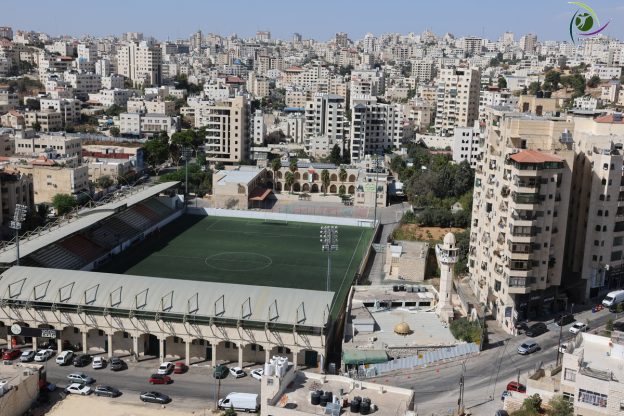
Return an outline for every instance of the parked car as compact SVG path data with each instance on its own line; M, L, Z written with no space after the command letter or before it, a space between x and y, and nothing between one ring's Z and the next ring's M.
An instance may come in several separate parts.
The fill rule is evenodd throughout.
M96 396L117 397L121 395L121 392L117 389L110 386L103 385L99 385L101 386L97 386L94 390L94 393Z
M250 374L252 378L253 378L260 381L262 378L263 373L263 369L259 368L260 369L256 369L252 370Z
M158 369L158 374L164 375L168 375L172 373L174 369L174 364L171 362L162 362Z
M82 354L75 356L73 360L73 365L76 367L83 367L87 365L91 362L92 358L89 354Z
M21 356L22 352L20 349L7 349L9 350L5 350L2 356L3 361L4 360L13 360L17 359Z
M183 362L177 362L175 363L174 374L182 374L187 372L188 370L188 366Z
M577 334L580 332L588 331L589 327L587 324L580 322L576 322L570 327L569 331L570 333Z
M124 360L121 359L117 357L111 357L109 361L109 368L113 371L119 371L124 369L128 367Z
M515 324L515 328L519 330L524 330L528 329L528 323L525 321L520 321Z
M99 356L95 357L94 356L92 363L92 368L95 369L101 369L105 367L106 365L106 361L103 357Z
M73 383L66 387L65 389L65 393L68 394L74 394L87 395L91 393L92 393L92 388L83 383Z
M172 381L171 377L165 374L152 374L148 380L150 384L170 384Z
M569 324L575 321L574 315L572 314L561 314L555 319L555 323L559 326L564 326Z
M213 377L217 379L224 379L226 376L227 378L228 370L227 366L220 364L215 367L213 371Z
M602 302L602 305L608 308L612 308L617 306L617 304L624 302L624 290L616 290L618 291L613 291L608 293L605 297Z
M39 362L44 362L51 358L54 353L54 351L50 349L42 349L37 352L34 357L34 361Z
M72 373L67 376L67 379L71 381L76 383L87 384L91 384L95 382L95 379L83 373Z
M548 331L547 326L543 323L536 323L532 325L525 331L526 335L530 337L535 337L540 335Z
M509 397L513 394L510 391L506 390L504 391L503 392L501 396L501 400L505 400L506 397Z
M67 365L71 363L74 355L73 351L69 350L65 350L60 352L58 356L56 358L56 363L60 365Z
M156 403L163 404L169 403L171 400L169 396L156 392L144 392L140 394L140 400L144 402Z
M244 370L243 370L239 367L232 367L234 368L230 368L229 371L232 376L236 378L241 378L246 376L246 374Z
M532 341L527 341L518 346L517 350L519 354L523 355L527 355L536 351L539 349L539 345L536 342Z
M508 391L515 391L521 393L526 393L526 386L516 381L512 381L507 384L506 389Z
M35 351L31 349L27 349L29 350L24 350L20 356L20 361L23 362L30 362L34 360L35 355Z

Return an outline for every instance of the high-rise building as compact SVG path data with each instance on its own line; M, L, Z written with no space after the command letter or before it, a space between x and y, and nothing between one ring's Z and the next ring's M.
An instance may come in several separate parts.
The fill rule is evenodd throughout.
M386 149L399 148L402 143L403 123L403 116L400 105L379 103L376 97L368 96L356 96L351 98L351 120L350 151L351 161L361 160L367 154L381 154Z
M78 60L83 60L89 62L95 62L97 59L97 46L92 44L88 44L80 43L77 48L77 54Z
M417 78L420 83L426 83L432 80L435 75L435 67L433 61L421 60L413 60L412 63L411 76Z
M464 37L462 44L463 49L467 56L479 55L481 52L483 43L483 39L476 37Z
M526 53L534 53L537 45L537 35L533 34L526 34L520 38L519 45L520 49L521 49Z
M335 43L337 47L341 47L343 48L348 47L349 43L348 34L344 32L340 32L335 34Z
M5 27L0 27L0 38L5 38L11 40L13 39L13 31L11 27L3 26Z
M515 36L513 32L506 32L501 36L500 41L504 46L508 46L513 45L513 44L515 40L514 38Z
M435 128L436 134L446 136L452 136L455 127L468 127L473 125L474 121L478 119L479 109L480 75L480 70L476 68L458 68L445 68L440 71L436 83L437 94Z
M342 148L344 144L346 122L345 115L346 102L343 96L331 94L324 94L316 93L311 101L306 102L305 115L304 139L306 140L312 137L328 136L332 143L340 143Z
M293 40L292 38L293 43L297 44L302 42L302 35L298 33L294 33L293 36Z
M147 86L158 85L161 83L161 48L150 46L145 42L136 43L132 42L118 49L117 57L118 73L131 79L135 85Z
M256 36L256 40L262 42L269 42L271 39L271 32L269 31L257 31Z
M202 40L202 34L201 30L199 30L193 34L190 39L190 49L193 50L201 50Z
M481 143L481 136L482 130L477 121L473 127L456 127L454 130L454 134L452 147L453 161L457 163L460 163L464 161L468 162L472 168L476 167L478 159L481 157L483 150Z

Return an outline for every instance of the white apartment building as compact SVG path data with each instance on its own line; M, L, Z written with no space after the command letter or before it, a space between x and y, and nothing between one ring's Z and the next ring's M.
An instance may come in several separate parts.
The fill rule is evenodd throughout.
M101 85L103 89L125 89L125 79L122 75L112 74L109 76L102 76L102 80Z
M88 97L88 93L97 93L101 88L101 78L99 75L92 73L85 73L71 70L64 73L64 80L72 86L76 95L82 97Z
M519 45L520 49L526 53L534 53L537 46L537 35L533 34L526 34L521 37L519 41Z
M435 66L433 61L419 60L413 60L412 63L411 76L417 78L419 82L423 83L430 82L435 76Z
M176 116L175 102L167 100L147 100L139 98L130 98L126 104L128 113L139 113L146 114L153 113L164 114L168 116Z
M254 97L259 98L264 98L269 96L269 82L267 78L263 77L259 77L254 74L256 73L250 73L248 79L246 83L246 87L247 91L251 93Z
M158 113L146 113L148 114L126 112L119 115L120 123L120 134L124 135L141 136L156 136L162 131L166 132L169 136L180 130L180 121L178 116L173 117Z
M345 97L331 94L315 94L313 100L306 103L305 116L304 138L326 136L330 138L333 143L343 143L345 138L345 125L346 127L345 112L346 106Z
M477 162L482 155L483 150L480 143L482 130L476 122L474 127L459 127L455 128L454 132L452 149L453 161L459 163L466 161L469 163L472 168L476 168Z
M261 110L256 110L253 116L252 121L252 125L251 140L254 145L262 145L264 142L264 138L266 134L266 125L264 121L264 115Z
M64 127L80 122L81 112L81 102L77 99L63 98L59 99L45 98L40 98L40 105L41 109L48 109L60 113L62 121Z
M161 83L161 49L155 46L151 46L146 42L143 41L139 43L131 42L124 46L119 47L117 53L117 61L118 73L132 80L135 85L147 86L158 85Z
M37 134L32 130L18 130L15 134L15 154L33 156L38 156L50 149L55 156L65 158L78 157L82 157L81 139L77 137L68 137L61 133L51 134Z
M248 118L248 104L246 99L240 96L222 101L196 109L195 116L195 127L205 127L206 133L205 149L207 160L212 163L220 162L225 163L237 163L248 158L249 149Z
M379 69L373 70L354 70L351 72L350 89L352 95L360 95L383 96L385 91L385 77L383 71Z
M129 99L137 93L133 90L125 89L114 88L116 89L103 89L99 92L94 94L89 94L89 101L97 103L105 107L109 107L115 105L122 107L126 106Z
M469 255L470 284L478 299L507 332L513 332L516 321L531 318L550 309L557 309L561 300L558 291L562 279L563 259L568 213L569 192L574 154L568 134L573 128L573 123L562 118L529 116L516 112L488 109L483 144L484 152L476 167Z
M475 68L458 68L445 68L440 71L436 84L437 94L435 127L437 135L441 135L452 136L455 127L465 127L472 126L474 122L478 118L479 110L480 78L480 70Z
M383 104L378 102L376 97L366 96L354 96L351 98L352 106L352 110L350 141L350 154L352 162L362 159L366 154L380 154L386 149L393 148L398 148L402 145L403 121L403 115L401 109L401 105L395 104Z
M491 107L496 107L507 106L515 108L518 104L518 97L514 95L508 90L501 90L497 88L488 88L480 91L479 102L479 121L484 121L486 108Z
M95 62L97 59L97 46L92 44L88 44L80 43L77 47L77 59L89 62Z

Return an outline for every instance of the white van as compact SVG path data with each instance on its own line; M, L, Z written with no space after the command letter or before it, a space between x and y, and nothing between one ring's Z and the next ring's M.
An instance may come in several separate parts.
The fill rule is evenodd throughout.
M59 354L56 358L56 363L60 365L66 365L70 364L74 354L73 351L67 350L60 352Z
M608 293L602 301L602 305L608 308L614 307L618 305L619 303L624 302L624 290L619 290Z
M234 410L241 411L250 412L248 411L256 412L260 409L259 394L243 393L236 393L234 392L229 394L225 398L218 401L218 407L223 410L233 408Z

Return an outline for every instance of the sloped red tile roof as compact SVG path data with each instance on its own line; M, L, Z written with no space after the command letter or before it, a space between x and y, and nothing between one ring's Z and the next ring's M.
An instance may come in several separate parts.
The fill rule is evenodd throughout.
M563 159L551 154L533 150L525 150L518 153L511 155L512 160L518 163L536 163L555 162L559 162L563 161Z

